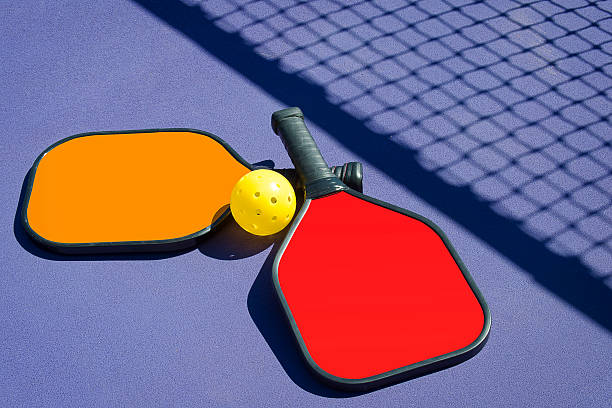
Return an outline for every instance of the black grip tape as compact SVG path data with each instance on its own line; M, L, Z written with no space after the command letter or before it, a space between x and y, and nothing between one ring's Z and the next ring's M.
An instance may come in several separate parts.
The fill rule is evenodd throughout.
M307 198L315 198L348 189L330 169L323 158L304 122L302 111L297 106L275 112L272 116L272 127L275 133L279 135L296 169L305 188Z

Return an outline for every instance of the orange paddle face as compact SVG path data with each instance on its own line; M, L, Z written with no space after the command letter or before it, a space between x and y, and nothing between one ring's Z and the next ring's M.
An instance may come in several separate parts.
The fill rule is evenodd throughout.
M106 133L78 135L59 142L42 154L34 165L30 177L23 215L24 224L34 238L52 246L76 247L80 245L155 242L171 242L201 235L226 212L231 190L237 180L253 168L216 136L193 130L160 130L129 133Z

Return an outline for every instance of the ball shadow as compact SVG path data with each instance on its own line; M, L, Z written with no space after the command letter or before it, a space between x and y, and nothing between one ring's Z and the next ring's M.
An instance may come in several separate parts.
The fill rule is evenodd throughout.
M257 236L249 233L240 227L230 214L215 230L208 234L206 238L201 241L198 246L198 250L203 254L209 257L222 260L233 260L246 258L258 254L271 246L276 240L281 239L285 234L286 229L276 234L265 236Z

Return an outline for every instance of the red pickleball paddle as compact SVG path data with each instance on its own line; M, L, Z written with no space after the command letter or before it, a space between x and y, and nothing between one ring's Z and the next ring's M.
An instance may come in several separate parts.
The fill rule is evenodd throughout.
M349 188L330 172L304 123L300 108L289 108L272 114L272 127L281 138L305 186L305 201L275 259L273 273L275 289L300 348L308 364L321 379L343 388L366 389L413 377L459 363L476 354L484 344L490 328L490 315L486 303L468 272L443 232L431 221L419 215L364 195Z

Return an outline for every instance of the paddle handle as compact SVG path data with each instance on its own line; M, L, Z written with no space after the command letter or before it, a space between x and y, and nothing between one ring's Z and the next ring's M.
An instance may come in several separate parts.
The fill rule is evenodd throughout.
M275 133L279 135L295 167L305 188L307 198L316 198L347 189L346 185L331 171L321 154L305 124L302 111L296 107L292 107L275 112L272 116L272 127Z

